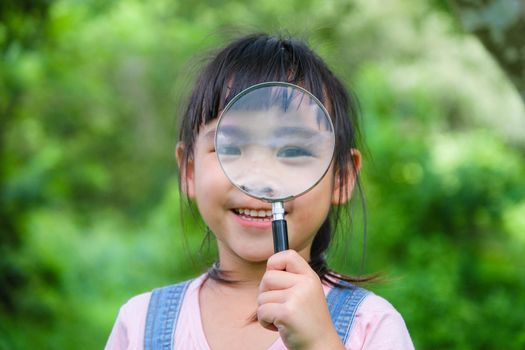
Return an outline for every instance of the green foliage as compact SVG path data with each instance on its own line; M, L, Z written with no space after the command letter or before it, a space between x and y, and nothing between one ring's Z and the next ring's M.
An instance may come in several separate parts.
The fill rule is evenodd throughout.
M420 100L410 102L421 106L405 106L400 110L378 113L377 108L383 109L380 103L371 104L365 115L380 118L381 127L377 128L373 119L367 136L374 150L375 166L368 175L370 213L370 247L378 247L381 252L371 252L369 259L374 268L381 270L395 262L386 275L403 276L396 289L390 289L391 283L378 289L396 305L403 304L405 319L408 325L422 325L433 332L413 333L415 340L424 348L445 348L464 349L499 348L503 341L507 348L520 349L523 345L522 316L525 308L515 301L525 290L525 285L519 276L525 266L522 257L525 252L524 244L519 244L525 232L525 227L514 220L512 232L504 227L509 215L523 215L523 201L525 197L523 152L508 147L502 140L486 130L450 131L429 135L421 132L415 125L420 117L417 111L429 113L436 117L443 113L437 104L425 105L431 101L429 96L420 96ZM497 338L493 332L479 332L488 320L498 320ZM392 143L392 137L404 139L402 143ZM407 130L405 123L413 124Z
M403 315L418 349L522 349L525 345L525 333L522 326L525 261L525 161L525 113L519 98L476 42L459 34L441 5L438 12L422 3L355 1L194 1L190 2L122 0L118 1L66 1L27 3L6 2L1 14L0 113L0 220L0 349L102 348L120 306L132 295L201 273L213 260L214 248L200 247L206 231L196 214L181 204L173 154L181 103L202 60L193 58L248 30L285 30L305 37L356 92L363 108L364 158L362 178L366 194L369 222L366 272L382 271L387 281L370 287L393 303ZM351 206L356 210L349 256L333 254L333 264L348 274L357 272L362 240L358 197ZM348 225L340 229L340 242L347 241Z

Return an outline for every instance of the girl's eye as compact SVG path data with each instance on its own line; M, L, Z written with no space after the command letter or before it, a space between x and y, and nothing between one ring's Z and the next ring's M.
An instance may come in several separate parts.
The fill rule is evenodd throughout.
M277 157L287 158L308 157L312 157L313 155L310 151L304 148L295 146L291 146L280 149L277 153Z
M221 155L230 156L237 156L241 155L241 150L239 147L231 145L223 145L217 149L217 153Z

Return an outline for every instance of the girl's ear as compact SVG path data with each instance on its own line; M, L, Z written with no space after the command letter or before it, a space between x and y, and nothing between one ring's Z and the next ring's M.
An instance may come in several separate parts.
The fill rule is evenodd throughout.
M342 182L339 176L339 172L335 174L334 188L333 188L331 204L335 205L341 205L346 203L351 197L352 191L354 187L356 180L358 174L361 168L361 164L362 158L361 154L358 149L353 148L351 151L351 161L347 164L346 181Z
M179 170L180 175L181 189L183 193L191 199L193 199L195 194L194 187L194 166L193 162L192 157L188 157L188 160L186 164L183 163L184 159L184 154L185 150L183 142L178 142L176 148L175 154Z

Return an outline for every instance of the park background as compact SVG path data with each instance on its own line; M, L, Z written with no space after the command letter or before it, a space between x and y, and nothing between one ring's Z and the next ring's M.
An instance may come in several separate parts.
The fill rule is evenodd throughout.
M520 96L497 62L469 30L484 21L497 29L520 14L520 1L494 1L482 14L472 12L460 20L453 1L365 0L343 1L326 0L204 1L161 0L5 1L0 5L0 349L100 349L104 345L121 304L133 295L201 273L214 258L213 246L202 242L206 228L187 210L181 208L174 154L180 105L207 55L230 39L247 32L262 31L289 33L306 39L360 99L365 140L363 178L368 218L366 264L361 268L364 221L357 195L352 202L353 222L341 228L339 243L330 260L346 273L381 273L381 282L367 286L392 302L404 317L417 349L525 349L525 110Z

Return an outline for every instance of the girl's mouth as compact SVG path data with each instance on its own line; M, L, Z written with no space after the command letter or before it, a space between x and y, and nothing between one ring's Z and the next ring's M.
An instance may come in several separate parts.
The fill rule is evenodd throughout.
M232 210L240 217L244 220L250 221L261 222L270 222L272 219L272 211L270 210L256 209L241 208L237 209Z

